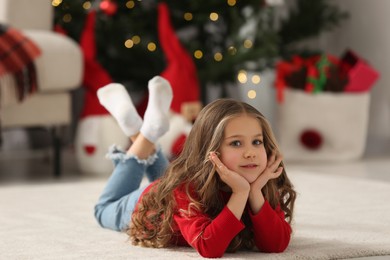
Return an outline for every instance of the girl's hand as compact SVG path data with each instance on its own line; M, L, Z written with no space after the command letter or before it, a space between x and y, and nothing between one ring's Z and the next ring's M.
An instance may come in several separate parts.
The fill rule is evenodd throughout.
M279 166L282 161L283 157L280 155L277 156L273 153L268 160L267 165L267 166L264 170L259 176L251 185L251 191L258 191L262 189L270 179L274 179L279 177L283 171L283 167Z
M283 157L279 156L278 157L273 153L268 160L267 166L264 170L255 181L251 184L250 188L249 199L249 204L253 213L253 214L257 214L263 206L265 199L261 191L261 190L266 184L270 179L274 179L279 177L283 170L283 167L279 167Z
M212 161L216 168L216 170L220 177L222 181L228 185L232 190L233 193L237 193L244 192L248 193L250 189L250 185L248 181L237 173L229 169L222 163L218 157L215 152L211 152L209 156L210 160Z
M220 160L214 152L210 153L210 159L216 167L216 170L220 177L222 181L228 185L232 190L232 194L229 199L226 205L227 207L237 219L241 219L243 213L247 203L250 190L250 185L248 181L237 173L227 168Z

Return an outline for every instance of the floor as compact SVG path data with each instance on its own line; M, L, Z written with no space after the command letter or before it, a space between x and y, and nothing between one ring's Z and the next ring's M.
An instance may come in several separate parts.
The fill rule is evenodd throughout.
M66 147L62 154L62 158L61 177L59 178L55 177L53 173L51 149L47 148L43 149L25 150L0 151L0 185L8 185L24 183L50 182L78 180L86 177L79 171L72 147Z
M59 179L53 176L53 170L51 164L51 153L49 148L42 149L28 150L18 149L10 151L5 151L0 149L0 188L4 185L13 185L23 183L77 181L92 178L103 178L99 177L87 176L79 172L74 152L71 146L67 146L64 150L62 157L63 161L62 168L62 175ZM301 163L285 162L286 170L296 170L346 176L353 178L360 178L370 180L390 182L390 154L377 154L373 156L365 156L362 160L346 162L333 163ZM374 257L358 258L369 260L369 259L376 260L389 259L389 255L388 256Z
M294 169L303 171L323 173L324 174L332 174L346 176L353 178L359 178L371 180L390 182L390 155L379 155L381 156L369 157L365 157L361 160L352 161L346 162L334 162L330 163L326 162L320 163L298 163L286 162L288 169Z
M71 146L66 146L62 155L62 175L59 179L54 177L51 162L51 152L50 148L38 149L25 149L21 148L12 150L4 150L0 149L0 186L19 183L26 183L58 181L66 181L87 178L103 178L82 174L78 169L74 151ZM365 179L390 182L390 153L382 153L384 154L367 155L361 160L343 162L321 163L307 162L303 163L295 162L285 162L286 170L296 170L313 171L325 174L333 174Z

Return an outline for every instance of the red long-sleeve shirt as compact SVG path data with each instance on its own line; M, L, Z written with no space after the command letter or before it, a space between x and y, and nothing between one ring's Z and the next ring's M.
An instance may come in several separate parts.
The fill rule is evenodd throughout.
M222 257L233 238L241 231L245 228L243 221L237 219L229 209L225 206L219 214L213 219L201 212L194 212L189 216L185 212L188 210L190 201L183 188L177 188L174 192L174 196L176 200L176 207L173 219L174 219L175 235L177 237L176 244L180 246L191 246L196 249L198 253L204 257L216 258L217 257ZM284 212L278 207L274 210L266 200L260 211L256 214L252 214L251 210L247 207L248 214L252 223L255 244L261 252L281 252L285 250L289 244L291 232L291 228L284 218ZM150 191L149 186L143 193Z

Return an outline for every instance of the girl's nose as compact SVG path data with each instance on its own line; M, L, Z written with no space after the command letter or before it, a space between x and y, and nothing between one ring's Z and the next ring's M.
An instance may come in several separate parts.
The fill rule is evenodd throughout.
M247 149L244 153L244 158L254 158L256 155L255 151L252 149Z

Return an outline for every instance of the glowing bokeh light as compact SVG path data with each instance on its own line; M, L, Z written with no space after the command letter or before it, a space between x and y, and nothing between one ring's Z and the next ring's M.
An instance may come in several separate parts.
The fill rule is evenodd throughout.
M68 23L72 21L72 17L71 14L67 13L69 14L65 14L62 19L64 21L62 22Z
M85 10L89 10L92 6L91 2L89 1L87 1L83 3L83 7Z
M223 55L219 52L218 52L214 54L214 60L219 62L220 61L223 59Z
M230 6L235 6L236 4L236 0L227 0L227 4Z
M193 18L193 17L192 13L186 12L184 15L184 19L187 21L191 21Z
M133 40L129 39L127 40L126 40L124 45L125 45L126 48L131 48L135 45L134 44Z
M203 56L203 52L200 50L196 50L194 53L194 57L197 59L201 59Z
M217 13L214 12L210 13L210 17L209 15L210 20L215 21L217 21L219 17Z
M148 42L147 49L152 52L156 50L156 44L152 42L150 42L149 44Z
M132 0L126 2L126 7L129 9L131 9L135 7L135 2Z
M237 53L237 49L233 46L230 46L228 49L228 53L231 55L235 55Z
M253 99L256 98L256 91L254 90L249 90L247 94L247 95L249 99Z
M252 83L257 84L259 84L261 81L261 79L259 75L253 75L251 79Z
M237 76L238 81L243 84L247 82L247 73L245 71L241 70L241 72L240 70Z
M52 2L52 6L56 7L60 5L62 2L62 0L53 0Z
M253 42L252 41L247 39L246 41L245 39L243 46L244 44L244 47L248 49L252 47L253 46Z
M130 39L132 40L134 44L139 44L141 42L141 38L137 35L134 36Z

